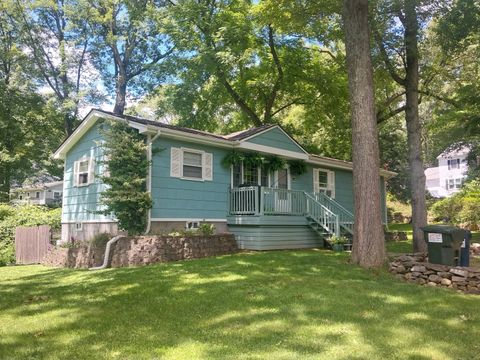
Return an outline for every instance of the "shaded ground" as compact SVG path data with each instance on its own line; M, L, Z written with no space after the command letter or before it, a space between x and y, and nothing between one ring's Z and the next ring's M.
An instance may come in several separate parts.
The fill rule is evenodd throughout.
M480 352L480 297L414 285L398 281L385 272L366 271L349 264L347 254L310 250L245 253L223 257L126 269L111 269L95 272L32 266L0 268L0 359L93 359L197 359L478 359Z

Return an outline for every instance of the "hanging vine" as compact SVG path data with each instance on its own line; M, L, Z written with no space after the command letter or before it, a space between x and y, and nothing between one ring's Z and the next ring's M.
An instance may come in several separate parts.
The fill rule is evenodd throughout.
M276 155L264 155L257 152L252 152L246 153L233 150L227 154L222 161L222 164L226 167L234 166L242 164L252 166L264 166L267 171L273 172L282 169L288 164L292 175L297 176L306 173L307 166L304 160L286 160Z

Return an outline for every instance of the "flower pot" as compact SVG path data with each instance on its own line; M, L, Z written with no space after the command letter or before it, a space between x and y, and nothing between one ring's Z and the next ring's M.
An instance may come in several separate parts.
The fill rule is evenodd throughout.
M342 244L333 244L332 247L333 251L338 252L340 252L344 251L344 245Z

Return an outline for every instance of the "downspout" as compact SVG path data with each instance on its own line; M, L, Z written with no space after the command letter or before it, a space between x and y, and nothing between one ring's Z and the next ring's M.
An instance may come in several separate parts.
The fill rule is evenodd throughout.
M89 270L99 270L107 268L108 264L109 257L110 253L111 245L115 243L120 239L124 237L124 235L118 235L114 237L107 242L106 247L103 264L101 266L89 268Z
M156 135L155 135L152 139L150 133L147 137L147 160L149 165L148 169L147 188L147 192L151 197L152 181L152 145L155 141L160 135L160 131L157 131ZM149 208L147 214L147 226L145 231L145 235L149 233L151 229L151 208Z

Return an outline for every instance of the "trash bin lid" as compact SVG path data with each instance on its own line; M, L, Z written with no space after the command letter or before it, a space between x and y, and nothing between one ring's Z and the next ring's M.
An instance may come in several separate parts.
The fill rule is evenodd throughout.
M437 233L453 235L457 234L462 236L463 237L465 232L466 231L462 229L454 226L448 225L437 224L433 225L428 225L424 227L420 228L425 232L432 233Z

